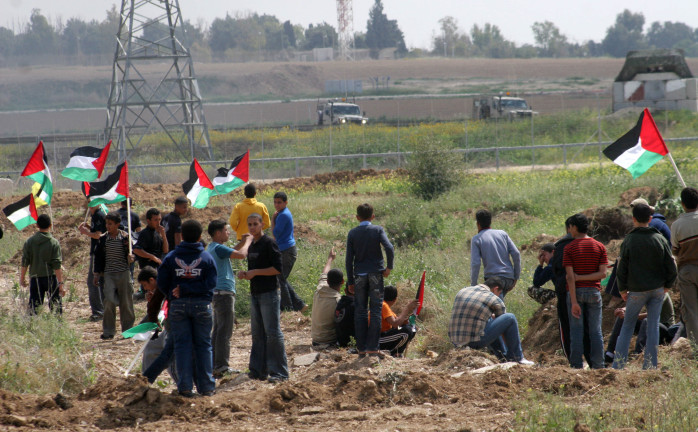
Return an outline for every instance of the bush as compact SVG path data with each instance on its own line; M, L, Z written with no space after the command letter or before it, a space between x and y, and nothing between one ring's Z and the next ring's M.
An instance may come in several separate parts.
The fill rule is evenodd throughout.
M440 142L432 138L420 145L420 149L413 153L408 163L408 171L412 192L420 198L429 201L445 193L458 184L459 176L457 168L462 162L460 157L453 153L443 149Z

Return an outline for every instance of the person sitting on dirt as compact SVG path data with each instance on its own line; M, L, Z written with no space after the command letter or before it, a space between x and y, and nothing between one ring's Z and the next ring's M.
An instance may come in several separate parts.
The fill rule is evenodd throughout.
M414 337L416 333L416 328L408 323L408 318L418 306L420 300L414 299L407 304L399 316L394 313L391 307L395 305L398 295L398 291L396 287L389 285L384 287L384 299L382 307L382 316L381 333L379 341L380 350L389 351L393 357L403 357L406 349L409 343Z
M230 235L225 221L218 219L210 222L208 226L208 232L212 240L207 249L214 259L217 267L217 282L212 301L214 319L212 335L213 363L213 372L214 378L220 378L235 371L229 367L230 347L230 342L233 332L235 317L236 286L231 259L245 259L252 239L249 235L243 237L243 241L238 244L233 248L226 246Z
M167 255L158 269L157 287L167 296L169 304L169 321L174 341L175 357L179 379L177 386L179 394L185 397L194 397L193 386L195 380L198 393L207 396L213 395L215 388L215 382L212 375L212 359L211 334L213 323L211 304L217 279L217 270L215 262L210 253L206 251L201 243L202 226L197 220L189 219L182 224L182 242L171 252Z
M353 339L355 339L354 310L354 298L353 291L349 286L345 286L345 294L341 296L341 297L337 303L334 314L334 323L338 346L342 347L348 347Z
M254 213L258 214L262 216L262 230L269 228L271 224L269 215L266 205L256 200L257 189L253 183L248 183L244 188L245 199L234 206L229 219L229 223L232 229L236 232L237 240L240 241L243 235L248 233L247 221L249 216Z
M449 339L457 348L468 347L475 349L487 348L501 360L512 361L527 365L534 365L532 361L526 360L522 352L517 319L512 313L506 313L505 304L501 298L502 286L506 284L500 277L493 276L486 279L484 284L463 288L456 295L449 324Z
M484 269L484 280L496 275L502 280L501 293L502 298L515 287L520 275L521 264L519 251L506 232L502 230L491 229L492 214L487 210L481 209L476 212L476 223L478 232L473 238L471 244L471 285L476 286L482 261Z
M541 304L545 304L555 298L556 294L554 290L542 288L544 287L542 286L553 278L553 268L551 262L554 252L555 246L551 243L547 243L542 246L539 252L538 257L539 264L534 272L533 279L533 285L528 288L528 293L531 298Z
M669 293L665 293L660 314L659 327L659 345L669 345L676 334L678 327L675 323L675 313L673 303ZM624 321L625 313L625 307L615 309L614 314L616 318L614 324L607 346L604 359L606 366L610 366L613 362L615 355L616 344ZM639 314L633 333L637 335L634 351L636 355L642 353L647 341L647 312Z
M330 268L336 256L336 250L332 248L321 274L320 279L313 297L313 305L311 315L311 333L312 345L317 348L332 346L337 346L337 335L335 329L335 312L337 304L341 297L340 292L344 280L342 270Z

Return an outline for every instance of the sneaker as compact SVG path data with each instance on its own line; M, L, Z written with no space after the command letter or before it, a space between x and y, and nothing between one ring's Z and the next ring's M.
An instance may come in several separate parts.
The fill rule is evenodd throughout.
M226 369L221 370L213 373L213 377L217 379L223 378L223 377L232 375L233 374L238 374L242 372L239 370L234 369L230 368L226 368Z
M89 319L90 322L95 322L102 321L103 317L103 316L98 314L94 314L90 316Z
M531 366L535 365L536 364L532 361L528 360L524 358L523 358L517 362L522 365Z
M215 390L211 390L200 394L203 396L206 397L210 397L216 394L216 392Z
M269 376L267 380L270 383L275 384L283 382L287 380L288 379L283 377L277 376Z
M102 334L101 336L100 334L100 339L105 340L110 340L114 338L114 335L108 335Z
M195 393L190 390L188 391L179 391L179 395L185 398L193 398L196 396Z

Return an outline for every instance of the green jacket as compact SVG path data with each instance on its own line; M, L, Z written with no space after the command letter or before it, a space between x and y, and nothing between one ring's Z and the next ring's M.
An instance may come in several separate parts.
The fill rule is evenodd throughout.
M58 241L47 232L37 232L25 242L23 247L21 267L29 267L28 277L44 277L54 275L54 270L60 269L62 260L61 249Z
M668 243L657 229L650 227L635 227L626 237L621 245L620 258L617 271L617 277L620 291L628 291L639 292L657 289L662 287L671 289L677 277L677 269Z

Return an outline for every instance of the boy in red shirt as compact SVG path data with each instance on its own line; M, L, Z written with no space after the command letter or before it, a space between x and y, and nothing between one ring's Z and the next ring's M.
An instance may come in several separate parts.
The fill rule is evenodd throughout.
M605 276L608 261L605 246L587 235L589 220L582 214L576 214L568 219L570 226L569 232L575 239L564 248L563 264L565 268L568 294L567 301L570 324L570 365L574 368L583 368L582 360L584 332L588 333L591 350L591 362L590 367L595 369L604 367L603 354L603 338L601 329L603 304L600 292L601 287L600 282ZM585 329L584 320L587 324Z

